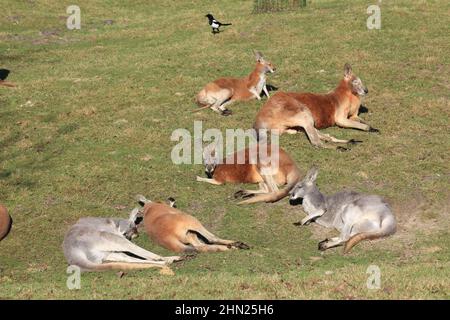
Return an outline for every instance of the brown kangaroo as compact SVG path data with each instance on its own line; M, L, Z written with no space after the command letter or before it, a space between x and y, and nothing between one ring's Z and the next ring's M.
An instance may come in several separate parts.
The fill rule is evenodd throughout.
M207 182L216 185L220 185L226 183L246 183L259 184L260 190L241 190L235 193L235 198L245 198L238 204L247 204L259 202L275 202L287 196L289 192L301 178L301 174L295 162L282 148L278 148L278 165L276 170L268 170L267 165L261 162L259 155L254 164L250 160L250 147L234 153L220 163L214 145L209 148L205 148L203 156L205 165L205 172L208 178L197 177L197 181ZM273 155L270 143L267 147L267 157L269 158ZM281 191L278 186L287 185ZM259 143L258 145L255 154L258 154ZM240 164L238 159L244 159Z
M257 115L254 125L255 130L261 129L278 130L278 134L288 133L293 134L303 128L312 144L317 147L336 148L335 146L328 146L322 143L322 140L329 142L354 144L361 141L349 140L343 140L337 139L327 134L322 133L318 130L336 125L345 128L352 128L370 132L379 132L379 130L373 128L364 122L358 115L359 108L361 104L361 98L367 94L368 90L363 84L360 78L356 77L353 73L350 65L346 64L344 68L344 77L339 83L336 89L330 93L326 94L279 92L272 96L261 109ZM341 147L336 147L339 149L346 149Z
M269 94L266 85L266 73L273 73L276 69L271 62L265 60L260 52L255 53L257 62L255 68L251 74L244 78L221 78L209 83L197 94L196 101L198 105L203 107L195 111L209 108L223 115L229 115L233 112L225 107L235 101L244 101L254 99L261 100L261 96L262 90L269 98Z
M144 228L151 239L158 244L167 249L176 252L213 252L226 251L232 249L249 249L249 246L241 242L221 239L210 232L194 217L183 212L175 208L174 204L174 200L170 198L170 205L150 201L140 194L137 198L138 202L143 207L143 214Z
M4 239L9 233L11 229L12 225L12 219L8 213L7 209L4 206L0 205L0 241Z

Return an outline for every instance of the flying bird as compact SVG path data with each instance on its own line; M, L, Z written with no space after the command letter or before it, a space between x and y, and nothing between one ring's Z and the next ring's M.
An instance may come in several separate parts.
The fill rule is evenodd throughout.
M209 21L209 25L210 25L212 29L212 33L215 34L220 32L219 28L222 26L226 26L233 25L230 23L222 23L218 21L214 18L212 14L208 14L204 16L207 17Z

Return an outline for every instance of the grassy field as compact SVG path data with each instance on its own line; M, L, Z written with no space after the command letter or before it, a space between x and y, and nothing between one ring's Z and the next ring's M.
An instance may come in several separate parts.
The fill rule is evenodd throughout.
M85 299L89 298L150 299L214 298L339 299L450 298L450 185L449 150L450 70L449 1L382 1L382 30L368 30L366 8L377 1L315 0L302 10L252 15L252 0L208 1L153 1L76 0L81 9L81 30L69 31L65 26L67 1L3 1L0 17L0 67L12 70L9 80L18 84L18 89L0 88L0 202L8 206L15 223L10 236L0 243L0 299ZM325 92L333 89L342 75L343 63L350 62L370 91L364 103L369 111L361 116L381 131L381 135L335 128L324 130L338 138L352 138L365 141L347 153L313 149L303 134L282 136L281 144L305 171L314 163L322 169L317 183L328 194L346 188L384 195L392 205L399 222L398 234L386 240L362 243L344 257L340 250L317 251L317 242L336 232L313 225L301 228L291 225L305 216L300 206L290 206L286 198L278 203L238 206L231 195L243 186L231 185L217 187L195 182L195 175L203 175L203 165L173 165L170 159L172 130L179 128L193 129L193 120L203 120L203 128L249 128L263 101L233 104L234 115L224 118L208 110L193 114L193 98L203 85L219 76L244 76L254 68L253 49L260 50L278 68L268 81L282 90ZM120 278L114 272L82 274L81 290L67 290L66 262L60 248L66 229L82 216L126 216L135 205L134 196L139 192L156 201L175 196L181 209L198 217L208 228L222 237L244 241L252 246L252 250L206 255L173 266L174 276L161 275L155 270L131 272ZM211 11L220 20L234 24L213 37L204 16ZM381 290L368 290L366 269L373 264L381 269ZM168 252L156 246L143 234L136 243L154 252L167 256Z

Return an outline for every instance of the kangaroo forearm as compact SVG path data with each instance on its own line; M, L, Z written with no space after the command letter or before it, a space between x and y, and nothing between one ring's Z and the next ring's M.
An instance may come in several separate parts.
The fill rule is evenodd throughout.
M254 89L250 89L249 91L259 100L261 100L260 94Z
M365 131L369 131L370 130L370 126L366 124L356 121L349 119L337 119L336 122L337 125L344 128L352 128L361 130Z

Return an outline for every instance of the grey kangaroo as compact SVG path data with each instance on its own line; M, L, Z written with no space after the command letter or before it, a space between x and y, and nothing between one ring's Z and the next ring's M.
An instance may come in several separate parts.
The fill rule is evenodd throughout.
M142 214L136 207L130 214L129 219L88 217L79 219L77 223L70 228L66 234L63 244L63 248L64 254L68 263L80 267L82 271L100 271L117 269L122 270L144 269L154 267L164 267L175 261L181 260L179 256L167 257L162 257L146 250L134 244L130 240L138 236L137 226L143 219Z
M316 181L318 173L318 169L314 167L308 173L305 178L294 187L290 193L290 200L303 199L302 205L307 215L300 223L296 223L296 225L306 225L313 221L325 227L333 227L341 232L340 236L324 240L319 243L319 250L323 251L330 248L344 245L344 254L349 252L352 248L361 241L368 239L375 239L388 236L394 234L396 230L396 220L389 206L380 196L374 195L366 195L350 191L343 191L330 196L323 195L316 186Z

